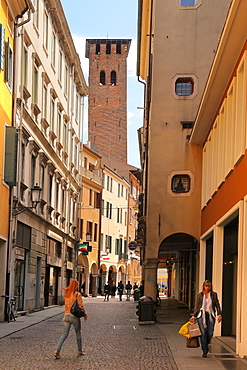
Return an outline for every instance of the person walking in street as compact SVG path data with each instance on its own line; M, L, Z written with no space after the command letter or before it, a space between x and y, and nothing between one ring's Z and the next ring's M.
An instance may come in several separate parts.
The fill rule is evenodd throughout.
M130 282L129 280L125 287L127 296L126 301L130 301L130 296L132 288L132 284L131 286Z
M122 301L122 297L124 288L124 286L121 280L118 284L118 288L119 300Z
M111 287L111 298L115 298L116 290L117 288L115 283L114 281Z
M61 289L66 290L64 297L65 303L65 313L62 321L64 328L62 336L61 336L56 349L54 355L56 359L60 359L60 352L61 348L69 333L71 325L73 325L76 333L77 344L78 350L78 356L85 355L82 351L81 325L80 319L70 313L70 309L77 299L79 307L85 312L84 321L88 320L87 319L87 314L83 304L82 295L78 292L79 284L78 280L71 280L69 286Z
M109 301L109 296L111 288L110 284L108 283L110 282L107 282L104 287L105 298L104 301L107 301L105 300Z
M202 291L198 294L195 308L192 316L190 320L192 323L195 321L196 317L202 334L200 338L201 340L201 347L203 352L202 357L207 357L208 349L208 345L210 342L213 334L216 317L216 310L217 312L217 320L219 324L222 319L222 313L219 302L218 298L217 293L213 291L211 282L207 280L203 283Z

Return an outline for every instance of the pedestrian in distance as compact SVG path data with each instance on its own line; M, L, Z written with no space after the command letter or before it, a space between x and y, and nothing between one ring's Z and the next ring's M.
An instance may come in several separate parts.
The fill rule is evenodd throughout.
M109 295L111 290L111 286L110 286L109 282L107 282L104 287L105 298L104 301L107 301L105 300L109 301Z
M130 296L132 288L132 286L130 282L129 280L125 287L126 291L126 296L127 294L126 301L130 301Z
M78 356L85 355L82 351L81 325L81 320L69 312L71 308L77 299L79 307L85 312L84 321L88 320L87 319L87 314L83 304L82 295L78 292L79 284L78 280L71 280L69 286L61 289L66 290L64 297L65 303L65 313L62 321L64 329L59 341L56 349L54 355L56 359L60 359L60 352L61 348L69 333L71 325L73 325L76 333L77 344L78 350Z
M122 297L124 289L124 286L121 280L118 284L118 288L119 300L122 301Z
M116 288L116 285L114 281L111 287L111 298L115 298L117 286Z
M137 286L136 281L133 286L133 290L139 289L138 288L138 284Z
M202 357L207 357L208 351L208 344L210 343L213 333L215 324L216 316L216 310L217 312L217 320L219 324L222 319L222 313L219 302L218 298L217 293L213 291L212 287L212 283L207 280L203 284L202 291L198 294L195 308L192 316L189 321L193 323L196 318L202 334L200 338L201 342L201 347L203 352Z

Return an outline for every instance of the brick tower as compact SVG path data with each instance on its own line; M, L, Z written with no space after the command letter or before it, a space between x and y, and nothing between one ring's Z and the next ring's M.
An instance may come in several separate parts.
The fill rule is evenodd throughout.
M104 155L127 163L127 58L131 42L131 39L86 39L86 57L89 58L89 83L88 116L88 139L91 143L92 147Z

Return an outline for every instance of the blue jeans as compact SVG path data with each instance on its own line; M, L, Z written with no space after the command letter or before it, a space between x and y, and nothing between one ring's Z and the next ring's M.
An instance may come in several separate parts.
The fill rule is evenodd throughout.
M67 314L65 313L63 320L63 324L64 328L62 336L61 336L57 346L56 350L60 351L62 346L64 342L68 336L70 329L71 325L73 325L76 333L77 344L78 348L78 352L81 352L82 350L82 346L81 329L81 325L80 318L78 318L72 314L68 313Z
M206 311L206 323L207 327L205 328L203 325L203 319L202 315L201 317L197 319L202 335L200 338L202 351L208 353L208 345L210 342L213 335L214 327L215 323L215 319L212 315L211 317L211 321L209 315Z

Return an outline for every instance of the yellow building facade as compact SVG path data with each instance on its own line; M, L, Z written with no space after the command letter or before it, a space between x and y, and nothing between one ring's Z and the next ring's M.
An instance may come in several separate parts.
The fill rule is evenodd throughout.
M7 254L7 250L9 223L9 202L10 190L8 180L6 173L5 163L6 157L5 153L7 148L6 141L8 128L12 126L12 115L13 73L14 47L14 23L17 22L17 17L21 18L27 9L27 2L23 0L18 1L13 1L1 0L0 3L0 212L1 210L0 219L0 293L1 295L5 294L6 274ZM4 302L1 298L0 303L0 322L3 318Z

